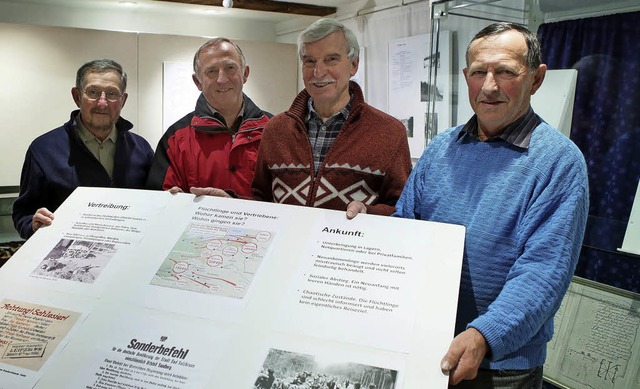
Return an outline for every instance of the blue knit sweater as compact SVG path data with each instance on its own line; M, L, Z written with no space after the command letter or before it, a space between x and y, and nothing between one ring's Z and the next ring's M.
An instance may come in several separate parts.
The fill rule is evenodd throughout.
M481 142L466 134L457 139L462 126L450 129L434 138L413 170L397 204L395 216L465 225L466 237L455 334L473 326L482 333L491 348L481 367L493 369L527 369L543 365L546 355L546 344L553 336L553 319L571 280L581 248L589 205L586 164L579 149L557 130L543 122L534 130L528 150L500 141Z

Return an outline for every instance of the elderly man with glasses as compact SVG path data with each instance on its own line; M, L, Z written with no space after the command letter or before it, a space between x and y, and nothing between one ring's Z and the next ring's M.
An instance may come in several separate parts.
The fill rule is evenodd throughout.
M13 223L22 238L27 239L41 227L51 224L54 217L53 213L78 186L133 188L144 188L154 152L146 140L130 131L134 125L119 115L127 99L126 87L127 75L116 61L105 59L89 61L77 70L76 85L70 92L79 110L72 111L69 122L36 138L27 150L20 181L20 193L13 207Z

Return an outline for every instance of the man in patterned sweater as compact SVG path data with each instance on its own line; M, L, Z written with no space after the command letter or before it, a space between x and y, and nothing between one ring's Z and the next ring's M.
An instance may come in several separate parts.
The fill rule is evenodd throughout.
M274 117L265 128L259 151L252 191L254 198L265 201L342 210L349 208L348 218L359 212L389 215L395 210L395 205L411 169L411 162L405 129L401 122L365 103L359 84L348 80L357 72L359 48L357 40L352 31L333 19L320 19L303 31L298 40L298 51L301 61L305 89L296 97L289 110Z
M397 205L397 215L402 217L465 225L466 237L455 336L440 366L454 388L540 388L547 343L553 336L553 318L570 283L578 258L584 233L589 204L586 165L580 150L569 140L535 114L530 106L530 96L536 92L545 77L546 65L542 64L537 36L521 26L509 23L496 23L485 28L474 37L467 49L465 75L474 116L464 125L452 128L434 138L415 167Z

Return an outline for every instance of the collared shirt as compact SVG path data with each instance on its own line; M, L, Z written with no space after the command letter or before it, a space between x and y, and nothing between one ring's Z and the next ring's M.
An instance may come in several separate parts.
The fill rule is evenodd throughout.
M213 117L218 120L225 124L235 134L238 130L243 120L244 112L245 108L244 101L237 116L235 121L229 125L224 118L224 116L207 102L207 106L209 109Z
M496 137L518 147L528 149L531 136L533 131L542 121L540 117L529 107L528 111L522 116L512 123L508 125L500 135ZM463 127L459 134L457 139L460 139L465 133L479 140L478 133L477 115L474 115Z
M308 104L308 113L305 120L307 127L308 135L312 148L316 175L330 148L333 142L340 132L344 124L348 118L353 98L351 95L349 103L343 108L324 122L313 107L313 99L309 97Z
M87 129L82 123L79 114L76 118L76 130L79 137L95 158L99 161L106 171L111 179L113 175L117 136L117 130L114 126L104 141L100 140Z

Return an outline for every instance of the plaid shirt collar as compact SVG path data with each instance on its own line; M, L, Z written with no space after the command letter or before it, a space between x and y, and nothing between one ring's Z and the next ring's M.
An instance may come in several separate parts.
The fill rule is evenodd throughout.
M531 136L534 130L543 120L529 107L528 111L522 116L505 128L500 135L493 139L501 139L512 145L525 149L528 149ZM474 115L463 127L458 135L457 139L459 139L466 134L478 140L478 130L477 115Z
M319 120L322 124L322 120L317 112L313 106L313 99L314 98L310 97L307 103L308 107L308 111L305 119L305 123L309 123L312 119L315 120ZM343 116L342 122L346 121L348 118L353 99L352 95L347 105L327 120L326 123L332 122L332 121L336 120L336 116L341 115Z
M314 162L316 176L333 142L339 134L348 118L353 99L352 95L349 103L342 109L325 121L323 121L314 108L312 98L308 99L308 112L305 118L307 132L312 149Z

